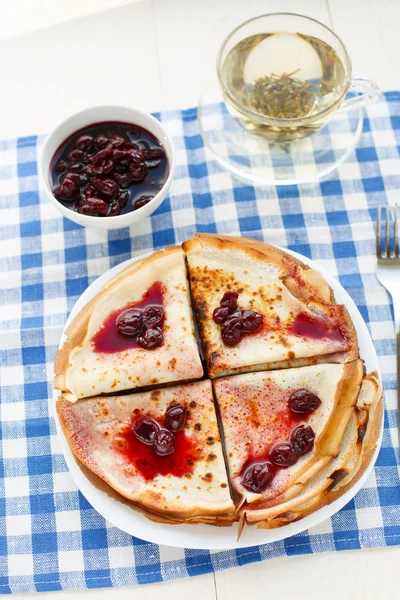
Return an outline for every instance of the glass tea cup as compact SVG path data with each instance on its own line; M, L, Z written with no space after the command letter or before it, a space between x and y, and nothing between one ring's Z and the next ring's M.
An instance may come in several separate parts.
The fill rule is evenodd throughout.
M379 100L379 89L373 81L359 77L352 77L351 61L345 46L336 34L323 24L311 18L289 13L271 13L248 20L234 29L223 41L217 56L217 75L227 109L246 129L274 142L287 142L303 138L322 128L336 113L360 108Z

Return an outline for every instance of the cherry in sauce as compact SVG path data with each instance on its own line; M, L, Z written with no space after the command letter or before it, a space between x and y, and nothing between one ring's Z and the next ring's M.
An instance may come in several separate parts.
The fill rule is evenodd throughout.
M160 429L157 434L154 441L154 449L155 453L159 456L168 456L174 453L175 449L176 439L173 433L167 429Z
M185 407L180 404L172 403L167 409L165 415L165 425L170 431L175 432L180 431L184 427L187 417L187 413Z
M122 433L117 436L125 442L122 446L115 446L118 451L122 454L128 463L133 464L139 473L147 480L152 480L158 475L172 475L176 477L182 477L186 474L193 473L197 462L202 459L203 455L198 450L198 445L195 439L185 434L184 430L180 430L174 436L174 453L161 456L156 453L153 446L147 445L139 440L130 432Z
M136 125L122 122L104 122L94 124L76 132L64 141L56 152L51 162L49 176L51 187L58 201L70 209L91 216L114 216L127 213L140 208L146 204L161 190L169 174L168 160L161 144L150 132Z
M149 446L153 446L159 431L160 427L157 421L152 418L147 416L143 416L137 420L132 428L133 434L139 441Z
M290 441L294 451L299 457L309 452L314 446L315 434L312 428L308 426L299 425L291 432Z
M321 401L319 397L307 389L303 388L293 392L289 398L288 404L289 408L293 413L301 415L307 415L314 411L321 405Z
M214 309L213 314L213 319L216 324L221 325L221 336L224 343L228 346L234 346L238 344L244 334L256 332L261 329L264 319L263 315L252 310L246 309L240 309L238 305L238 293L234 291L226 291L220 301L219 306Z
M137 341L141 347L147 350L151 350L160 346L163 344L164 338L161 328L157 327L150 327L143 330L142 331L141 335L138 336Z
M116 325L117 331L120 336L124 338L131 339L132 337L141 333L143 324L143 311L138 308L130 308L119 314L116 320Z
M134 318L134 309L143 309L142 321L148 307L158 307L163 308L164 302L161 282L155 282L144 295L140 302L117 310L110 313L103 323L99 330L92 339L93 348L95 352L107 354L137 348L143 347L139 342L137 337L133 335L124 336L118 333L117 322L122 320L125 324L127 329L138 331L138 325Z
M133 436L146 445L152 446L156 454L160 456L166 456L175 452L176 433L184 428L187 417L187 412L185 406L173 402L166 410L163 420L160 421L148 415L144 415L134 421L132 428Z
M271 483L275 475L275 470L273 465L268 460L263 462L258 462L250 464L244 471L242 474L242 485L248 490L254 493L262 493Z
M247 333L254 332L260 329L263 323L263 315L254 311L248 309L241 311L241 317L243 332Z
M229 317L223 324L221 330L221 336L224 343L229 346L234 346L238 344L241 339L243 334L243 330L242 323L240 317Z
M315 434L311 426L306 426L298 423L305 420L312 412L318 409L321 404L321 400L309 390L303 388L292 392L288 399L287 408L275 415L275 425L279 430L283 439L266 448L263 453L248 457L241 470L241 484L249 491L255 493L263 493L271 483L279 470L288 468L296 464L299 458L311 451L314 445Z
M238 301L238 293L234 291L226 291L220 301L220 306L226 306L229 308L229 312L233 312L237 309Z
M282 467L286 467L293 466L297 461L297 455L293 449L290 442L281 442L274 445L269 452L271 460L275 465Z
M145 309L143 313L143 322L144 326L148 328L152 327L161 326L165 318L165 314L164 310L162 306L149 305Z
M267 489L280 469L288 468L294 465L300 457L311 451L314 445L315 435L313 429L309 426L299 425L292 430L288 441L285 441L274 444L263 456L255 457L249 457L243 466L241 472L241 484L249 491L255 493L261 493Z
M158 474L165 475L170 474L180 477L193 472L195 462L202 458L202 453L193 437L186 436L183 430L187 419L187 410L183 404L173 403L168 406L164 415L160 418L156 418L148 414L132 418L131 426L117 436L115 440L115 447L124 455L128 462L134 465L146 480L152 479Z

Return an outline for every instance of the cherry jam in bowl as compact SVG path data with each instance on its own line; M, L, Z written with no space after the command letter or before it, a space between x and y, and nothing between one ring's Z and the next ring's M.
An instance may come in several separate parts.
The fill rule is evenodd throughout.
M84 110L66 119L47 136L42 149L39 165L41 187L48 200L66 217L83 226L111 229L117 229L130 226L153 213L166 197L173 177L175 162L174 145L161 123L151 115L133 108L118 106L101 106Z

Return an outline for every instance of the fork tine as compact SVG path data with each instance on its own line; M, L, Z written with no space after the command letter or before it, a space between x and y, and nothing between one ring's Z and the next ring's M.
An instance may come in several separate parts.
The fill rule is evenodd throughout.
M376 233L376 254L379 259L381 256L381 208L380 204L377 208L377 212Z
M394 232L394 256L396 259L399 255L399 249L398 228L398 207L396 202L395 207L395 211Z
M390 255L390 210L389 206L386 206L386 228L385 249L385 257L389 257Z

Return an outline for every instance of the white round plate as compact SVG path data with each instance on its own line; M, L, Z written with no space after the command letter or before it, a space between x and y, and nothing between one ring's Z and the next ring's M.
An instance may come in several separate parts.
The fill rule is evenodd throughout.
M208 525L175 525L155 523L126 505L110 497L91 483L79 467L64 435L55 410L57 431L59 436L63 453L70 472L78 488L95 510L112 524L127 533L150 542L175 547L201 549L227 549L248 547L282 540L317 525L330 517L348 503L361 488L372 469L377 457L381 443L383 428L373 457L370 464L361 478L349 491L335 501L297 522L275 529L258 529L254 526L245 527L239 541L237 541L237 523L230 527L215 527ZM337 302L346 305L357 331L361 356L365 362L367 372L379 370L376 352L364 320L350 296L331 275L309 259L295 252L284 250L321 273L334 291ZM68 318L64 331L75 316L109 280L128 265L142 258L148 254L128 260L107 271L89 286L77 301ZM59 346L64 343L64 332ZM59 395L55 391L54 403Z

